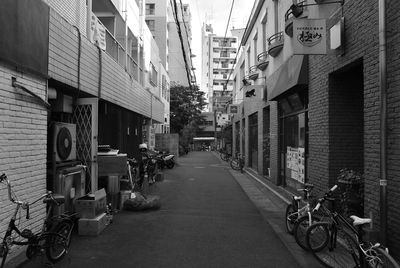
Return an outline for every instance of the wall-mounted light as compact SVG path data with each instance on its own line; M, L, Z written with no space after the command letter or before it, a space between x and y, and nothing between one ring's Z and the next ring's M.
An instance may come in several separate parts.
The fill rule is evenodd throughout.
M303 7L308 6L319 5L332 4L339 3L342 5L344 4L344 0L339 0L341 1L336 1L322 2L314 4L302 4L304 3L292 4L289 9L290 11L291 9L291 14L296 18L298 18L303 12Z
M242 81L244 86L251 85L247 80L245 77Z

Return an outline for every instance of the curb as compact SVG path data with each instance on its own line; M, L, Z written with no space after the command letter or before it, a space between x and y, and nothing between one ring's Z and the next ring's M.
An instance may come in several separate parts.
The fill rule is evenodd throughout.
M256 174L253 170L246 168L244 170L244 174L233 170L227 165L228 170L249 198L257 208L266 222L268 222L276 234L298 263L300 267L308 267L306 268L322 267L313 256L297 245L293 236L287 233L284 223L284 215L287 204L290 204L291 197L294 193L275 185L266 179ZM227 163L220 159L218 155L214 153L214 155L223 163Z

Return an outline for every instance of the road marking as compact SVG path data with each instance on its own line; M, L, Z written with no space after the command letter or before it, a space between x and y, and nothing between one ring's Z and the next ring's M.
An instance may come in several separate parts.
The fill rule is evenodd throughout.
M249 172L245 170L244 171L254 179L260 183L267 188L276 195L288 204L292 203L286 198L269 186L253 175Z
M187 180L192 181L197 180L194 178L190 178Z
M201 169L206 167L196 166L198 167L193 167L196 168Z

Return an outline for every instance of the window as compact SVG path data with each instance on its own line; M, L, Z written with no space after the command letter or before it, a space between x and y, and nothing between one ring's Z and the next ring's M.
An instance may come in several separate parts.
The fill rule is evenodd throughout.
M263 51L266 51L267 50L266 46L267 40L267 25L268 11L267 11L263 19L262 20L262 45Z
M253 40L254 48L254 63L257 63L257 50L258 50L257 46L258 38L258 34L256 34Z
M154 31L155 29L155 21L153 20L145 20L148 27L150 31Z
M146 7L145 14L148 15L154 15L155 11L154 13L155 9L155 4L146 4L145 9Z
M149 81L152 85L157 86L158 82L157 84L158 73L155 68L155 67L151 62L150 64L150 68Z

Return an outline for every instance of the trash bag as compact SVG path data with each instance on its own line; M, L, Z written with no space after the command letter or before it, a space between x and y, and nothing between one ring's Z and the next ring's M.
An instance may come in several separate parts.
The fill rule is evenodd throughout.
M134 197L125 201L123 205L123 209L130 211L135 211L150 210L159 209L161 206L160 197L155 195L149 195L145 197L141 193L137 192L135 192L133 196L135 196Z

